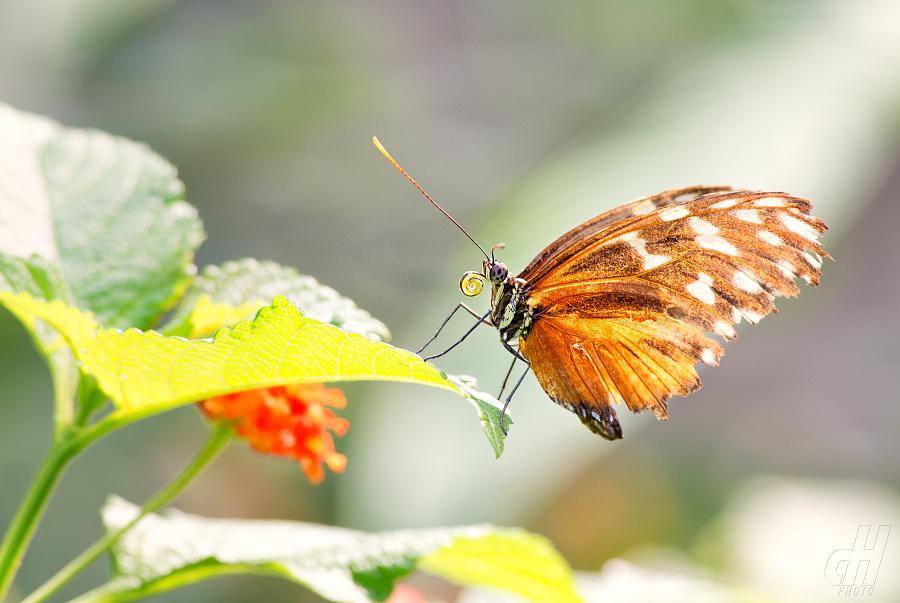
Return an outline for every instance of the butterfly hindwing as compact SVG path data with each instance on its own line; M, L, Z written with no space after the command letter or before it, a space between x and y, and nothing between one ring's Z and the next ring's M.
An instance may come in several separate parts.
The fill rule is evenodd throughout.
M701 386L693 365L699 361L716 365L724 350L703 334L710 331L729 339L736 337L732 325L745 318L754 323L773 310L774 296L794 296L800 293L793 279L799 276L814 286L819 282L821 257L829 257L815 240L827 228L822 221L809 215L809 202L783 194L695 188L686 190L705 194L677 203L667 203L640 215L625 211L623 220L609 221L585 235L584 224L559 239L567 244L540 255L518 277L525 280L526 302L536 318L532 329L521 342L521 349L549 396L579 416L591 430L611 439L622 435L610 403L623 401L635 413L648 409L661 418L666 418L665 400L673 394L686 395Z
M553 400L578 415L591 430L609 439L621 438L621 430L611 403L624 401L632 411L639 412L648 409L661 418L667 418L666 399L675 394L685 396L700 387L700 381L693 367L698 360L716 364L723 351L719 344L706 338L700 330L668 316L665 312L613 309L606 312L580 315L542 316L521 344L520 350L530 362L538 380Z

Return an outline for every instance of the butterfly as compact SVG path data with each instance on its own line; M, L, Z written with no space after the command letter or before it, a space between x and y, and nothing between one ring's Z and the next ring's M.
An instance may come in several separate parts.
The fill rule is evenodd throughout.
M577 226L548 245L515 277L502 262L485 252L481 271L465 272L459 285L466 296L478 296L486 282L491 284L491 310L482 316L460 303L468 311L497 329L504 347L528 366L505 401L507 405L530 368L550 399L575 414L593 432L609 440L621 439L623 433L613 405L622 402L633 412L649 411L661 419L668 418L667 399L674 395L686 396L702 386L694 366L698 361L715 367L724 353L721 344L705 335L710 332L729 340L737 339L733 326L744 319L753 324L775 310L775 296L798 296L797 277L817 287L823 258L830 258L817 241L827 228L823 221L810 215L811 202L784 193L697 186L665 192L626 203Z

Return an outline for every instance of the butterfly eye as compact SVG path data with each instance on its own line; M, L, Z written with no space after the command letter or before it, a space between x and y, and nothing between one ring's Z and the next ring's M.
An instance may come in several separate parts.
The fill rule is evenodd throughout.
M489 278L493 284L501 284L506 280L508 273L507 267L501 262L496 261L491 263L489 273Z
M464 273L460 281L460 289L464 295L471 297L479 295L483 289L484 283L484 277L481 273L474 271L469 271Z

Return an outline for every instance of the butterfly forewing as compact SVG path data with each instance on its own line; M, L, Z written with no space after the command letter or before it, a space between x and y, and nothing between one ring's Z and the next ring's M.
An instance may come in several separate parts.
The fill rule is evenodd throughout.
M575 228L548 247L518 277L525 280L526 301L535 318L531 330L521 342L521 350L550 397L579 416L592 431L611 439L621 437L621 428L609 403L623 401L636 413L648 409L661 418L666 418L666 399L675 394L686 395L701 386L693 365L699 360L715 366L724 352L719 344L703 335L710 331L729 339L736 337L732 325L745 318L754 323L773 310L773 296L797 296L796 276L817 285L821 257L829 257L815 240L827 227L809 214L810 202L780 193L766 193L693 187L632 202Z
M571 230L550 244L522 270L522 274L530 274L536 280L545 272L591 243L597 232L611 225L631 217L645 214L657 208L708 193L731 190L730 187L707 187L697 186L684 189L669 190L652 196L640 198L603 213Z

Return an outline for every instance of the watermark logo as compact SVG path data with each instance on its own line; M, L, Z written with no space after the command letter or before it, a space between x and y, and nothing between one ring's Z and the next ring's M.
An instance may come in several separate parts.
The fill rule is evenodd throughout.
M838 596L871 596L874 592L874 587L892 525L879 525L876 532L871 524L859 525L852 548L838 549L831 553L826 563L825 574L827 581L838 588Z

